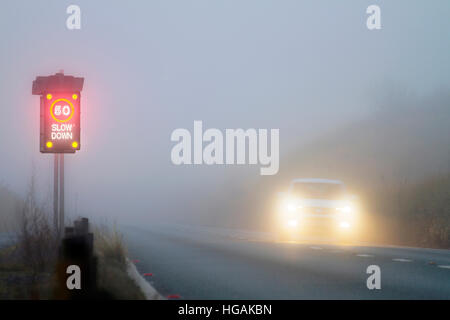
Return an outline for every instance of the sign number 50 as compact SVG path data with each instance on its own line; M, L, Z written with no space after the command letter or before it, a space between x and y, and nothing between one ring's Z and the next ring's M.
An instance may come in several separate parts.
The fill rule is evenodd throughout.
M64 98L61 98L56 100L51 104L50 109L50 113L54 120L58 122L65 122L69 121L72 117L74 112L74 107L71 101L68 100Z
M68 116L71 112L71 110L69 106L67 105L62 106L60 105L55 105L55 107L54 112L55 116L60 116L61 114L65 116Z

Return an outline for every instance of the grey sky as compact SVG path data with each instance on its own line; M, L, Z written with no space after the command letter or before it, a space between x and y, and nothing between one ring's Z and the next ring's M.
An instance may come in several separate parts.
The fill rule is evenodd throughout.
M171 133L176 128L192 128L193 120L203 120L205 128L280 128L280 156L329 131L373 112L374 100L392 85L423 94L441 88L450 88L450 1L390 1L161 1L2 1L0 16L0 144L2 148L0 182L23 195L34 161L43 196L50 196L51 156L39 154L38 145L38 97L31 95L31 81L38 75L50 75L63 68L67 74L85 77L85 88L82 94L82 150L74 156L67 156L68 210L72 212L77 198L79 210L119 219L125 216L147 221L154 215L177 214L181 209L194 212L207 194L220 192L223 184L240 185L243 180L258 176L260 167L175 167L170 163ZM380 4L382 12L382 31L368 31L365 24L367 5ZM66 9L69 4L78 4L82 11L82 30L70 31L65 28Z

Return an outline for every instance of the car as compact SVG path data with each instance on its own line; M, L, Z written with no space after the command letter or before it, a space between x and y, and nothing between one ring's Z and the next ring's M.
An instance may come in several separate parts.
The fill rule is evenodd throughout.
M304 236L319 236L325 239L331 239L343 241L348 241L355 235L357 227L357 218L356 197L348 193L343 182L339 180L311 178L292 179L289 187L288 192L284 194L277 215L277 232L280 240L296 240Z

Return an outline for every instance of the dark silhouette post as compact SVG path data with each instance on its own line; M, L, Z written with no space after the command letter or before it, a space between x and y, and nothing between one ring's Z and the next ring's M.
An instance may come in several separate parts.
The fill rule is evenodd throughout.
M63 231L64 229L64 221L65 223L64 211L65 207L64 202L64 195L65 197L64 188L64 172L65 168L64 159L64 154L60 153L62 154L59 154L60 166L60 171L59 192L60 200L59 207L60 213L59 217L59 221L60 225L59 230Z
M59 216L58 218L59 212L58 204L59 202L59 195L58 190L59 190L58 186L59 178L58 155L59 154L54 154L54 190L53 203L54 221L54 225L55 231L58 235L59 237L60 232L60 228L58 220L59 220Z

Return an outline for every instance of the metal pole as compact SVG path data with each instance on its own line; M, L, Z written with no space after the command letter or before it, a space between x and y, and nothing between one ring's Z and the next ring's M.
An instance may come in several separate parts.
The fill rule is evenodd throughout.
M58 173L59 173L58 160L58 154L54 154L54 201L53 205L54 217L54 225L55 231L58 235L59 233L59 226L58 219L59 211L58 204L59 196L58 192L59 188L58 184L59 180Z
M62 153L58 156L60 156L60 183L60 219L59 217L60 229L62 235L64 231L64 154Z

